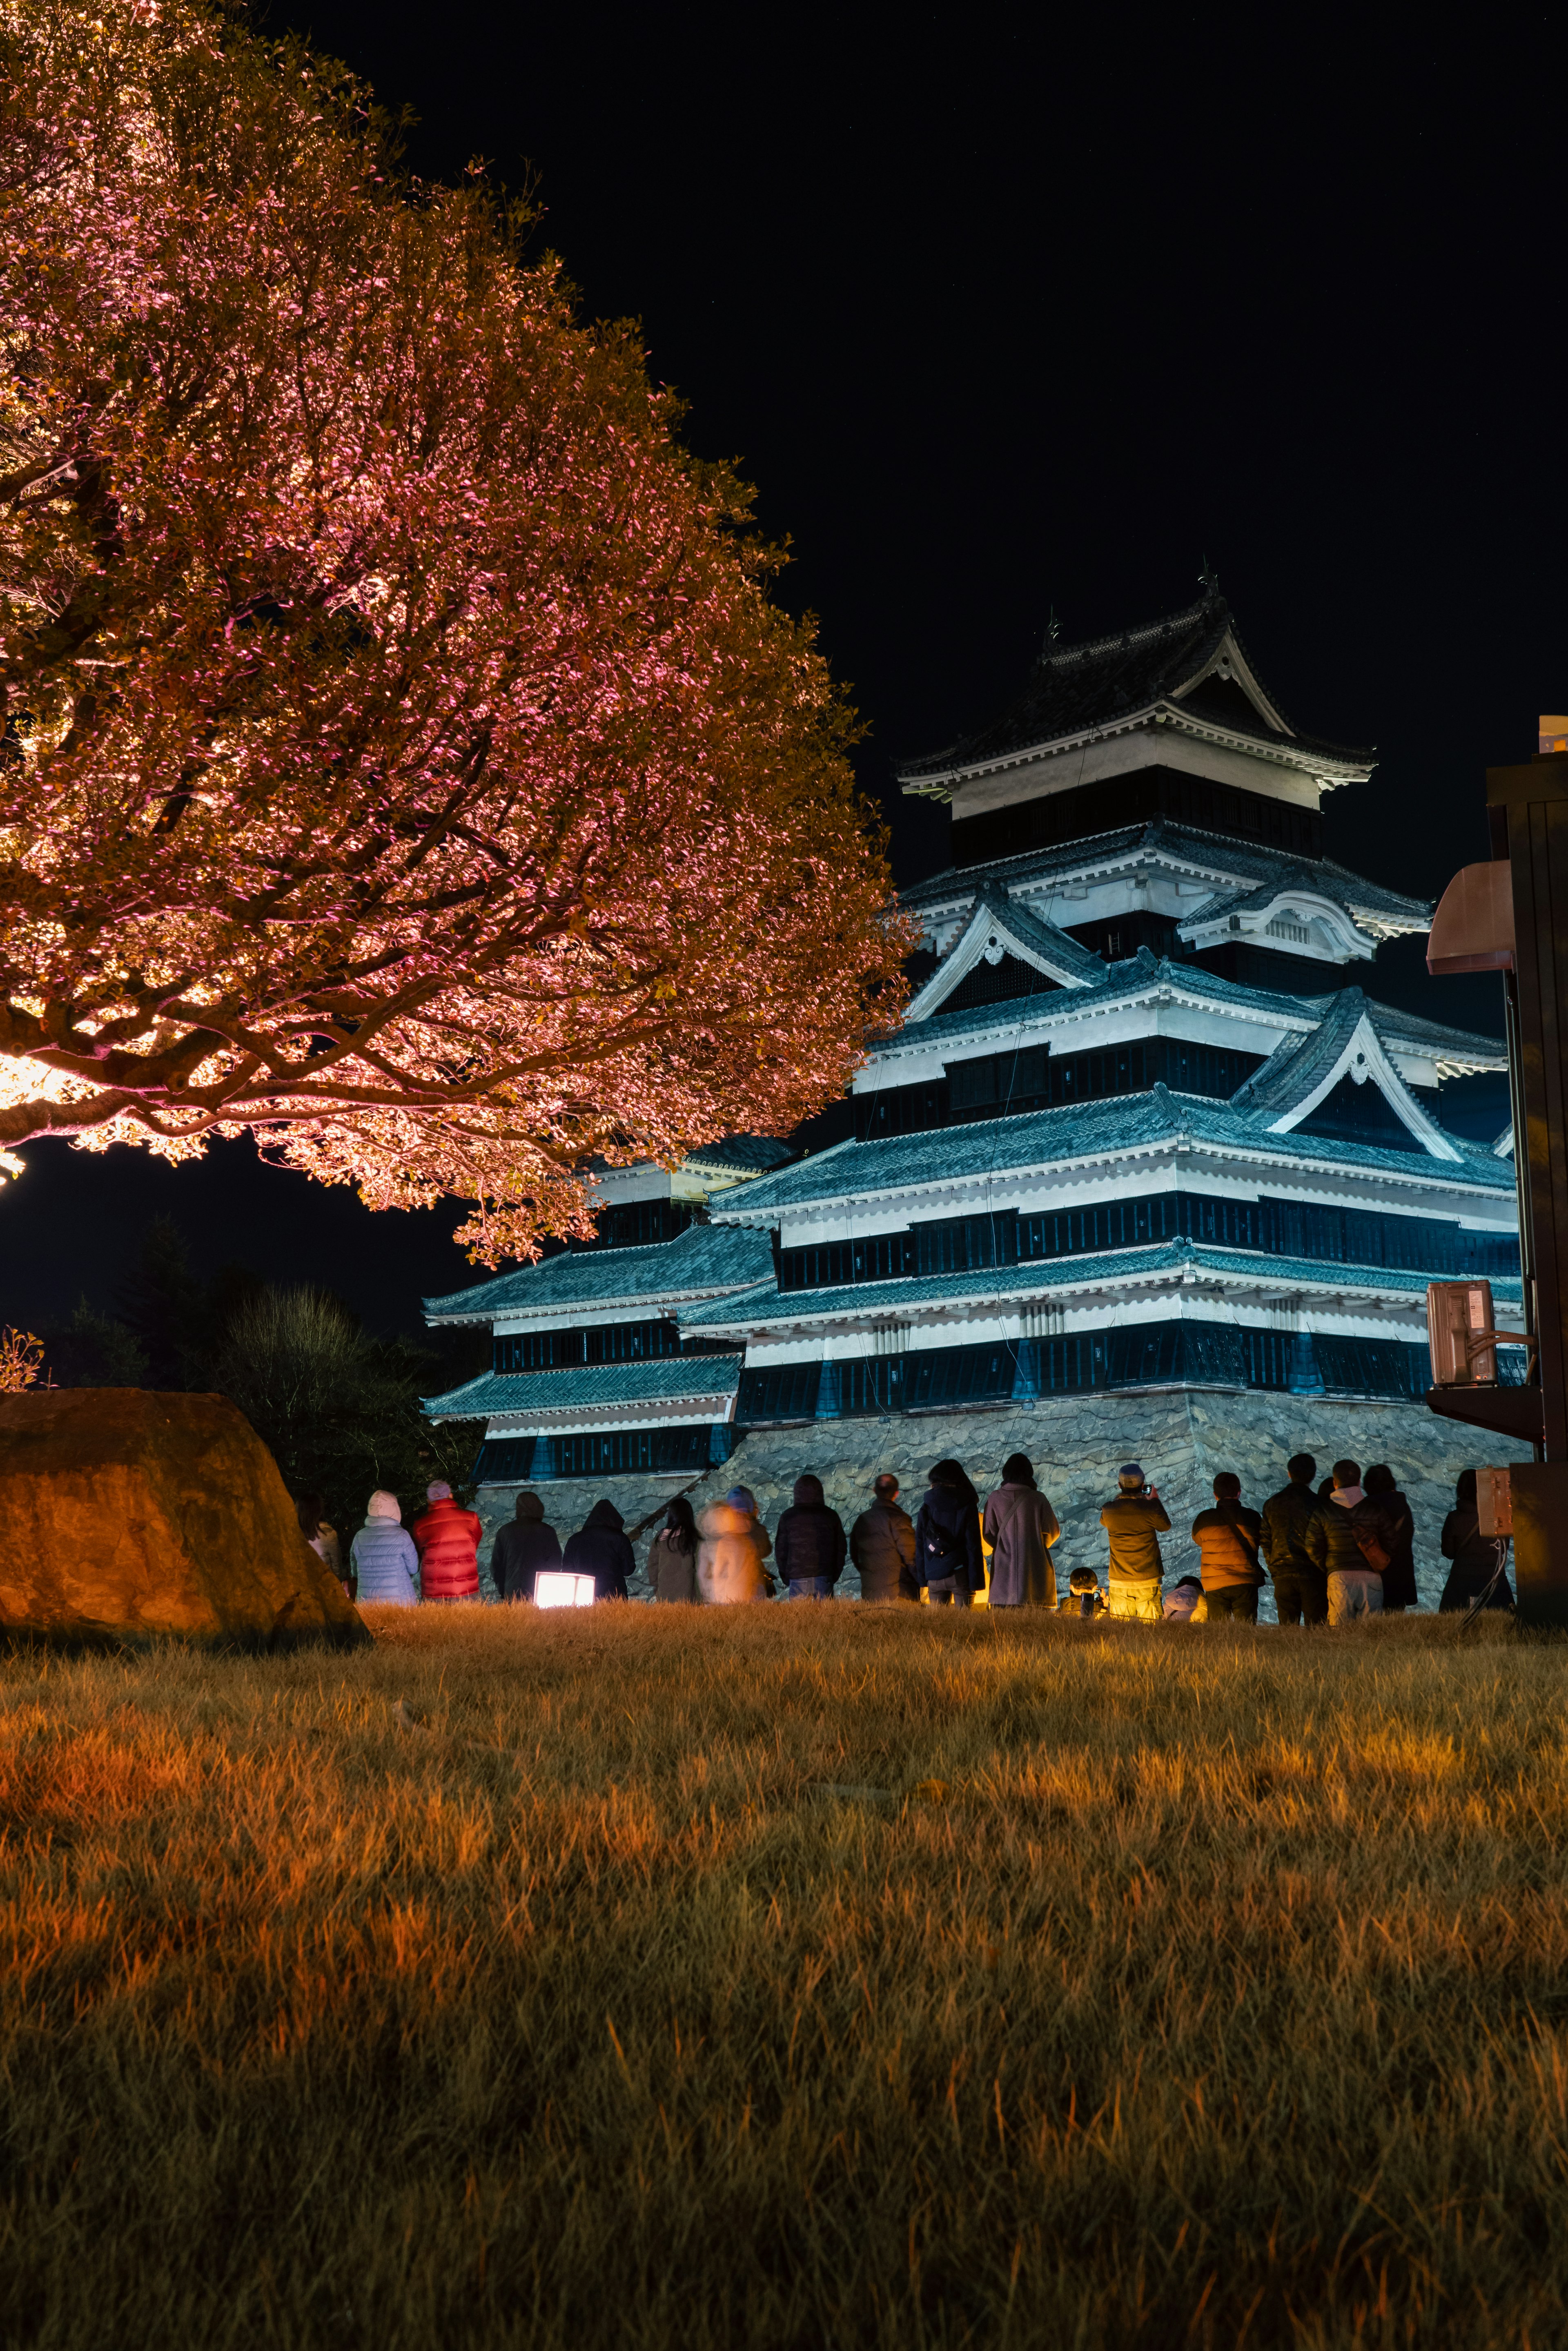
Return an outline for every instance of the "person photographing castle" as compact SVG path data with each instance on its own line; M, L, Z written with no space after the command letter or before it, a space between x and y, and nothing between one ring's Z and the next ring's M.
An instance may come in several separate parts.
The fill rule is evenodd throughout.
M1109 1537L1108 1604L1111 1614L1153 1622L1161 1618L1164 1564L1158 1537L1172 1526L1155 1489L1146 1484L1141 1465L1130 1461L1118 1473L1118 1493L1101 1511L1100 1521Z

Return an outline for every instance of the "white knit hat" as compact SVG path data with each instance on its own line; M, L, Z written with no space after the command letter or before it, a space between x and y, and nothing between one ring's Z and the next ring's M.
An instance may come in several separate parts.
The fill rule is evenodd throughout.
M383 1489L378 1489L371 1494L367 1506L367 1520L383 1520L401 1524L401 1507L396 1495Z

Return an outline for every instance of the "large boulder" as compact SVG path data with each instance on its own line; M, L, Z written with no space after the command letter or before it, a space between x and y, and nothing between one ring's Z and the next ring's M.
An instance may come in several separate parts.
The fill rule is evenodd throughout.
M344 1646L371 1637L350 1600L299 1531L297 1515L272 1457L235 1406L223 1396L109 1389L44 1391L0 1397L0 1634L69 1641L173 1635L225 1646L272 1647L315 1642Z

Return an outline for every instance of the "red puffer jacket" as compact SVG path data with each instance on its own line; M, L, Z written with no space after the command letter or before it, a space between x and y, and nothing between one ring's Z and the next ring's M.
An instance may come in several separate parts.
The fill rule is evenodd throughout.
M424 1601L470 1599L478 1597L477 1548L483 1526L477 1515L447 1498L430 1504L410 1529L419 1554L422 1595Z

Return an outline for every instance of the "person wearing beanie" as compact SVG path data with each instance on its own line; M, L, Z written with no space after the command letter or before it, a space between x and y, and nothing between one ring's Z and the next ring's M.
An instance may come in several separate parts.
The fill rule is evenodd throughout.
M483 1524L477 1515L455 1503L448 1482L437 1480L427 1487L427 1508L414 1522L411 1531L419 1553L422 1594L425 1601L447 1603L478 1599L480 1593L477 1555Z
M537 1573L560 1565L561 1551L556 1530L546 1521L544 1503L537 1493L526 1490L517 1494L513 1521L503 1524L494 1539L490 1561L491 1573L499 1599L509 1603L533 1601Z
M986 1500L982 1535L991 1548L990 1598L993 1608L1029 1605L1055 1607L1057 1598L1054 1572L1049 1558L1050 1547L1060 1540L1061 1527L1048 1499L1038 1488L1030 1460L1017 1452L1004 1463L1001 1482Z
M1100 1521L1109 1537L1108 1605L1112 1614L1150 1621L1160 1620L1163 1563L1158 1537L1172 1525L1155 1489L1146 1485L1142 1466L1134 1461L1124 1464L1118 1474L1118 1493L1102 1510Z
M883 1473L874 1479L873 1503L855 1519L849 1534L850 1555L859 1575L862 1603L883 1604L915 1601L918 1595L914 1578L915 1538L912 1520L898 1502L899 1480L890 1473Z
M412 1538L401 1525L401 1509L396 1496L381 1489L371 1495L366 1510L366 1520L352 1539L350 1552L350 1566L357 1579L357 1595L360 1604L416 1605L419 1601L418 1554Z

